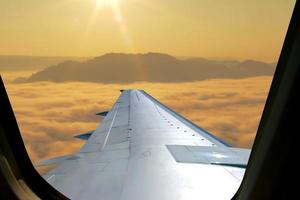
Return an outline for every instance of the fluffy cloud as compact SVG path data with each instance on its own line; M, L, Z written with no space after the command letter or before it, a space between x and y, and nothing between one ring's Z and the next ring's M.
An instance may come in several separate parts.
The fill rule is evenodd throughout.
M240 79L215 79L197 82L177 83L149 83L119 84L83 83L77 82L62 83L40 82L24 84L14 84L7 82L6 87L17 118L18 123L27 149L33 163L56 156L64 155L75 152L79 149L84 142L73 138L73 135L95 129L101 120L95 113L101 111L109 110L119 95L119 89L135 88L143 89L165 104L210 132L226 141L234 146L251 148L253 142L272 78L269 76Z

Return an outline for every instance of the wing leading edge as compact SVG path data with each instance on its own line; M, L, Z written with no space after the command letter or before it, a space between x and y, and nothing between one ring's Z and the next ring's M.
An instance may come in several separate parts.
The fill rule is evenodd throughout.
M249 155L249 150L232 148L227 144L165 106L145 92L140 90L123 90L113 107L105 116L101 124L92 132L84 146L76 154L60 158L58 167L44 175L45 179L57 189L71 199L180 199L230 199L238 189L243 176Z

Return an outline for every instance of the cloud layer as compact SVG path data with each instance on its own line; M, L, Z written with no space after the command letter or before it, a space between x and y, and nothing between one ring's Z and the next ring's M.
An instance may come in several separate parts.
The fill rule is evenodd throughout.
M99 117L94 115L96 112L109 110L119 95L119 89L134 88L143 89L149 93L160 101L194 122L200 126L234 146L241 147L251 147L266 99L272 77L266 76L264 77L256 77L241 79L213 79L204 81L181 83L154 83L114 84L86 83L75 82L63 83L40 82L24 84L17 84L7 83L6 87L17 118L18 123L27 149L33 163L56 156L72 153L80 149L83 142L77 139L73 138L73 135L95 129L100 121Z

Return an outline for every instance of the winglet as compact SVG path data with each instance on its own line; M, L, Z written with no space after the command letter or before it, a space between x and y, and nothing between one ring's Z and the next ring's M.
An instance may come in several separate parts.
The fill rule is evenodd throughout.
M79 139L88 140L89 138L95 130L94 130L92 131L91 131L77 135L74 136L74 137Z

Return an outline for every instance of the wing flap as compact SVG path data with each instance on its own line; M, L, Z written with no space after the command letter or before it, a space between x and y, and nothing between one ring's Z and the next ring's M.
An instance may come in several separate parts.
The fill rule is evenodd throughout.
M95 114L101 116L105 117L109 112L110 111L108 111L102 111L104 112L99 112Z
M220 165L238 167L246 168L250 153L250 150L246 149L217 147L203 146L195 146L175 145L167 145L168 150L169 150L176 162L187 163L196 163L207 164Z
M37 167L50 165L54 164L58 164L62 163L67 160L72 160L76 159L76 156L72 155L64 155L66 156L61 156L52 158L47 160L44 160L40 162L36 165L35 166Z
M94 130L92 131L91 131L77 135L73 136L76 138L84 140L88 140L89 138L95 130Z

